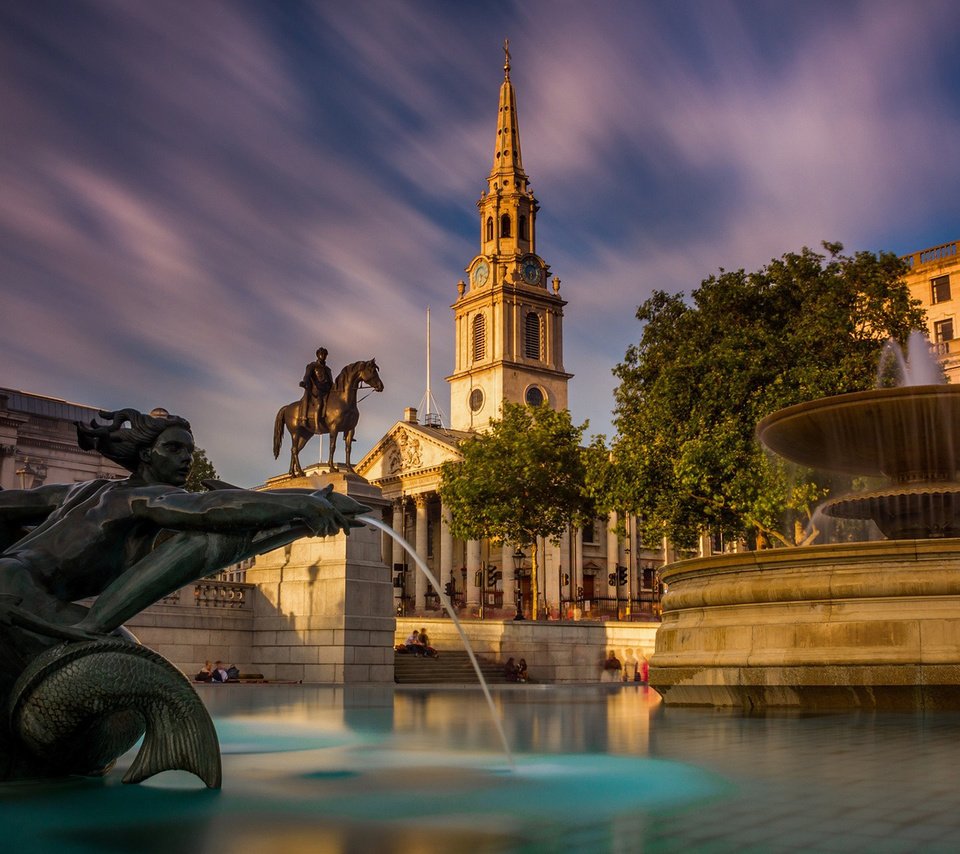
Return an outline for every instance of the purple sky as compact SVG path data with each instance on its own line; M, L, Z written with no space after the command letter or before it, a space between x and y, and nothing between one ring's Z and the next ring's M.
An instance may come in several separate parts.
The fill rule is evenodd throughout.
M838 239L848 248L908 252L960 238L960 9L955 2L571 2L258 2L12 0L0 11L0 384L110 408L163 406L188 418L223 478L248 486L286 469L270 455L272 424L278 407L296 398L304 364L323 343L335 372L348 361L376 356L387 390L364 401L355 460L425 394L425 310L432 307L433 394L449 412L445 375L452 369L452 304L463 268L478 250L477 200L492 162L503 37L510 37L525 167L540 202L538 250L562 281L572 416L608 434L614 367L640 333L634 309L655 288L688 293L719 267L754 269L785 252ZM320 450L315 439L302 458L313 462Z

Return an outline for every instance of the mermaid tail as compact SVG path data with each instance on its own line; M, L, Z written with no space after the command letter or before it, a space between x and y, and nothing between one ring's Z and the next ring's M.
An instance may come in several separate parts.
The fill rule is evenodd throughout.
M218 739L210 715L185 676L154 651L113 637L94 641L61 644L48 650L32 661L13 686L9 704L10 729L43 776L103 773L143 735L145 740L123 782L137 783L165 770L181 769L197 775L209 788L221 787L221 763Z

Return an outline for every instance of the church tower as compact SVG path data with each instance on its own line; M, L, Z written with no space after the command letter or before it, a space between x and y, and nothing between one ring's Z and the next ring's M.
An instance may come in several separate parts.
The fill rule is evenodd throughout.
M504 79L500 89L494 162L479 201L480 253L466 266L467 280L458 282L458 299L452 306L455 316L455 371L447 378L451 392L451 428L458 430L478 430L487 427L491 419L501 418L503 402L545 404L558 411L568 407L567 384L572 375L564 371L562 359L562 325L564 300L559 297L560 280L555 276L550 280L550 268L536 252L536 217L539 207L523 170L515 91L510 79L510 53L505 41Z

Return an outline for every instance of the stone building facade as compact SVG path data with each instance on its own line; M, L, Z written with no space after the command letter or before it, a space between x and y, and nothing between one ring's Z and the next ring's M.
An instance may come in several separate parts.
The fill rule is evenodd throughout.
M89 421L97 417L98 408L20 390L0 387L0 489L34 488L47 483L73 483L99 478L122 478L130 473L93 451L83 451L77 444L75 421Z
M927 313L927 329L929 338L950 382L960 382L960 255L958 251L958 242L954 241L915 252L904 257L910 267L906 281L914 298L919 300Z
M517 105L507 54L500 91L492 166L478 202L479 251L465 267L466 279L458 281L453 305L455 365L447 380L450 390L450 428L411 409L357 465L357 473L380 488L391 505L387 521L424 556L436 577L468 615L508 618L531 610L530 554L519 559L512 544L455 540L437 489L443 463L460 460L458 444L474 431L484 430L501 415L503 402L547 405L559 411L568 408L568 374L563 363L563 325L565 301L560 295L560 280L537 250L537 214L540 209L523 166ZM601 519L583 529L567 531L559 543L539 543L541 611L554 618L635 617L639 612L652 617L658 612L659 593L656 570L663 562L663 548L643 549L628 521L629 537L619 537L612 531L617 519ZM384 559L393 569L398 614L422 614L440 611L438 598L399 547L384 538Z

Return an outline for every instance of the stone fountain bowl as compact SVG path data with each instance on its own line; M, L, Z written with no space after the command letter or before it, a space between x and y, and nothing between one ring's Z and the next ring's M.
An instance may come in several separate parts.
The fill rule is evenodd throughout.
M823 398L782 409L763 419L757 426L757 436L765 446L786 459L813 468L851 474L885 476L899 483L909 482L924 483L960 480L957 474L960 463L960 385L928 385L877 389Z

